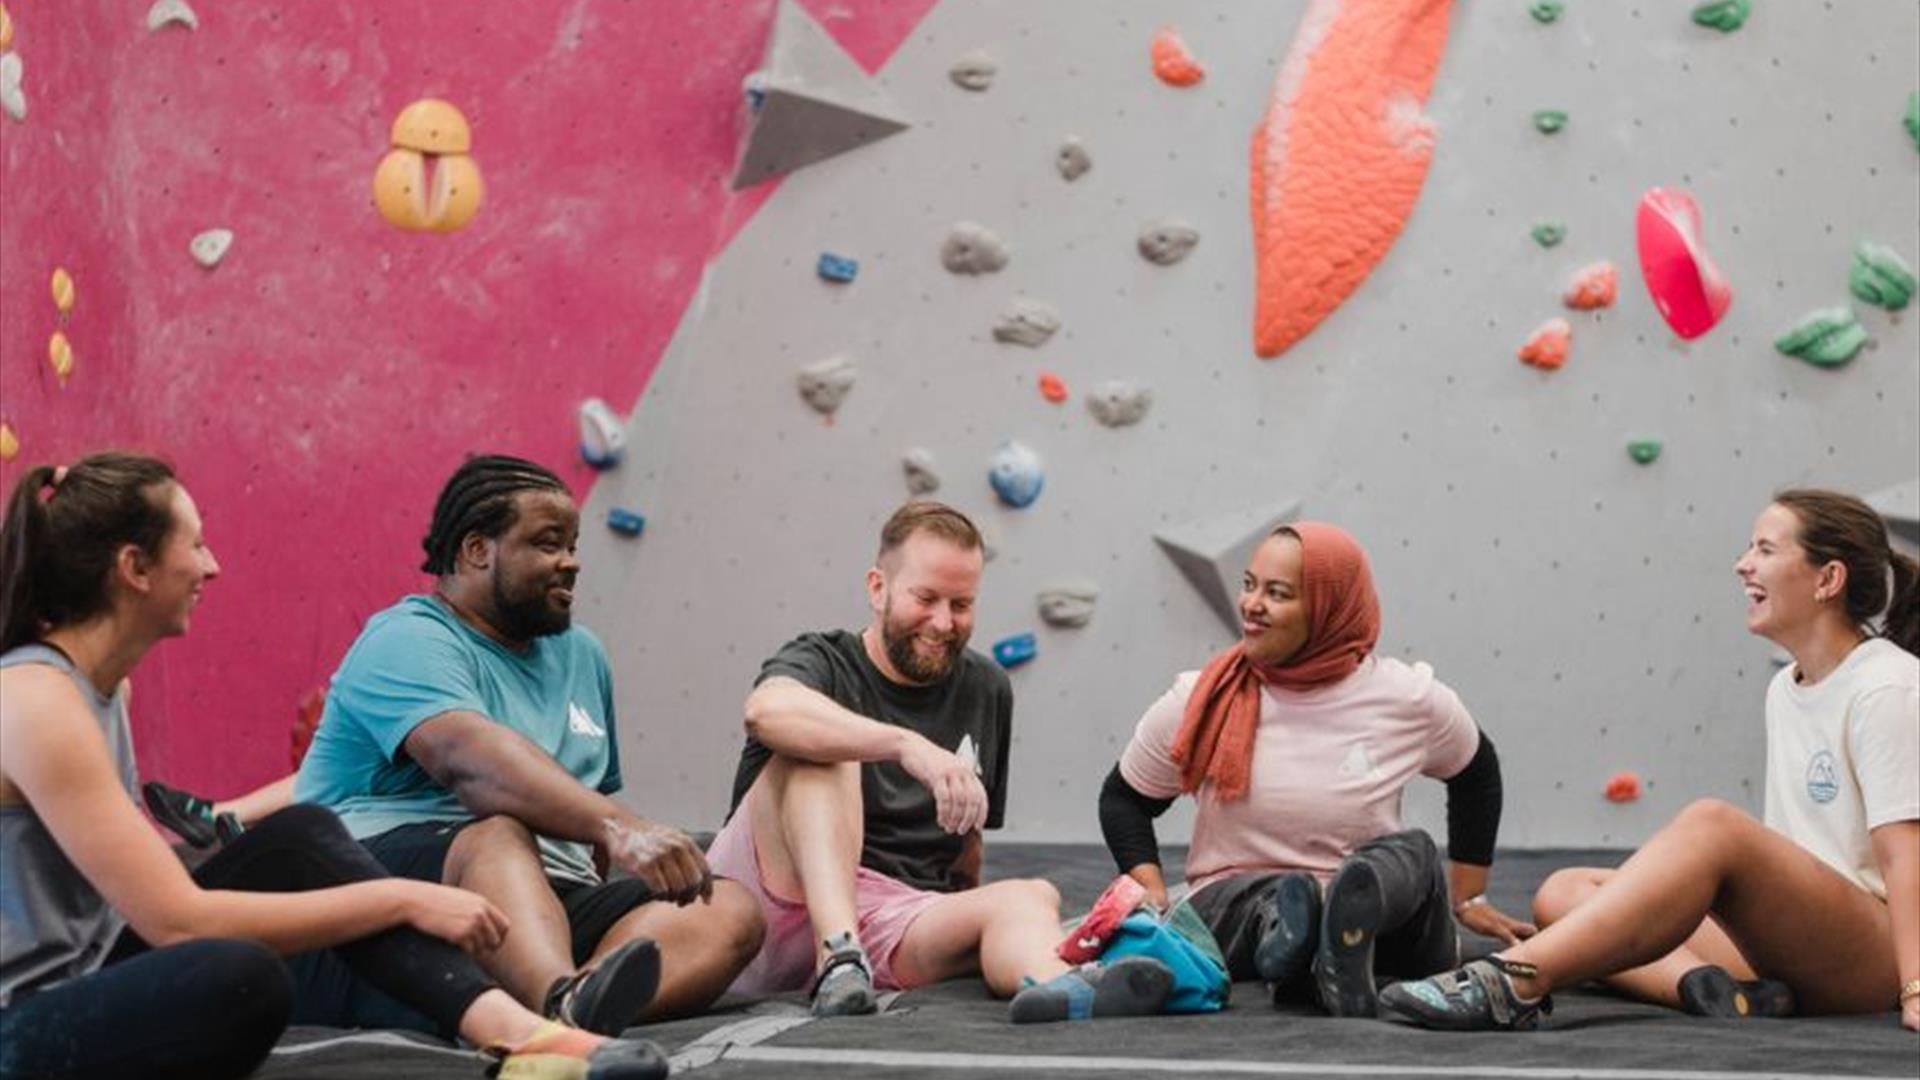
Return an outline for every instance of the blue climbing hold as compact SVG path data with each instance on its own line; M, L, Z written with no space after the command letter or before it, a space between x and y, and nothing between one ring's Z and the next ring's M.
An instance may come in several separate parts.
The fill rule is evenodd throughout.
M989 482L1003 503L1014 508L1025 508L1036 500L1044 485L1044 474L1040 458L1035 451L1016 441L1007 441L995 454L990 463Z
M1002 668L1009 669L1020 666L1034 659L1037 654L1037 642L1034 633L1028 632L1007 637L995 642L992 647L993 657Z
M855 259L824 251L820 256L817 265L818 276L825 280L838 283L851 283L857 275L859 264Z
M630 537L637 537L644 531L646 520L642 514L616 506L608 512L607 523L610 528L617 532Z

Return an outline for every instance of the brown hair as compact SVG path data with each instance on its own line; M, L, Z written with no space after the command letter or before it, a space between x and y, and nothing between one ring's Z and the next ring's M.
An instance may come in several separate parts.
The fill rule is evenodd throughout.
M946 540L967 551L983 549L984 544L978 529L964 514L944 504L929 500L916 500L906 503L893 513L882 528L876 563L884 563L889 555L896 551L915 533L927 532Z
M131 544L149 555L157 555L175 524L169 500L175 479L170 465L151 457L122 453L102 453L86 457L67 469L44 465L28 469L15 484L0 531L0 653L34 641L50 630L86 619L107 608L109 575L123 545Z
M1799 542L1811 564L1818 566L1837 560L1847 567L1845 605L1849 617L1862 628L1871 631L1874 619L1885 611L1879 634L1910 652L1920 652L1920 590L1916 590L1916 565L1912 559L1892 549L1883 519L1860 499L1838 492L1816 489L1789 489L1775 494L1773 501L1793 512L1799 523Z

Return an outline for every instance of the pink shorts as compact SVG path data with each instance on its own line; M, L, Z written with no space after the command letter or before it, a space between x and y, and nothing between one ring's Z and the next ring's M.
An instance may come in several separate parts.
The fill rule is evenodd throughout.
M746 801L714 839L706 855L712 873L737 881L758 899L767 926L762 951L728 988L735 993L759 995L810 988L818 951L805 904L773 894L763 883ZM918 889L862 866L857 869L855 883L856 933L874 968L875 987L884 990L903 989L891 966L892 957L911 924L931 905L944 898L942 894Z

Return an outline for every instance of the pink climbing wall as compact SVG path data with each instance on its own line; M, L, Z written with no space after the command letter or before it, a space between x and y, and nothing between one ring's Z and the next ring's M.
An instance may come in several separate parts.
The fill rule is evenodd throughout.
M79 4L8 0L30 108L24 123L0 115L0 417L18 433L22 453L0 470L9 491L23 466L113 445L160 452L174 461L201 505L222 570L186 639L161 645L136 676L135 721L144 771L220 796L283 773L297 698L326 679L367 615L425 584L418 547L438 485L467 452L513 452L558 466L583 502L593 477L575 453L577 402L598 395L623 412L635 403L712 256L773 187L732 195L726 185L743 125L739 83L760 59L774 2L584 0L552 5L486 0L322 5L196 0L200 29L145 29L145 3ZM488 202L472 225L453 235L399 233L372 211L368 185L396 111L427 95L453 100L469 118ZM878 68L933 0L809 0L807 6L862 65ZM47 287L57 265L74 275L78 302L64 321L77 363L63 390L46 361L48 336L60 323ZM218 226L237 234L224 264L205 271L187 255L191 237Z

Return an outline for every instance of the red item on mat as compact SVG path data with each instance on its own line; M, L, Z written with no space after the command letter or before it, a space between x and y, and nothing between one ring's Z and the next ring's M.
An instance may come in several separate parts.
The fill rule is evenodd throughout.
M1146 896L1146 888L1130 876L1122 875L1115 878L1096 901L1085 918L1058 946L1057 953L1063 961L1073 964L1087 963L1099 958L1111 936L1128 916L1140 907Z

